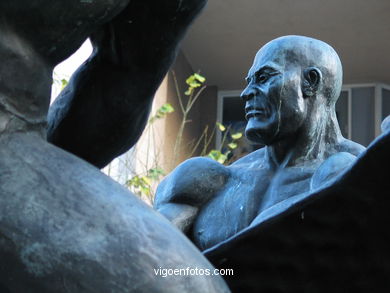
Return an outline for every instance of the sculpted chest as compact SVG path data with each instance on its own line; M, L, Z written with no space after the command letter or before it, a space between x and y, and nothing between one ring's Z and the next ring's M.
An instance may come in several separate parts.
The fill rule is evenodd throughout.
M193 234L193 238L195 242L200 248L205 249L210 247L225 240L251 225L252 221L263 211L276 204L291 197L308 191L310 187L310 181L314 171L311 169L302 170L302 168L289 168L275 173L265 168L244 170L245 172L240 171L240 167L231 169L231 176L222 190L202 208L194 224Z
M206 204L202 207L194 224L192 237L197 246L204 249L214 245L234 235L241 230L249 226L251 222L256 216L263 197L269 184L270 173L264 169L255 169L241 173L239 168L231 169L231 174L224 187Z
M258 222L271 209L277 209L293 200L298 196L307 194L312 189L313 174L317 174L319 170L323 170L321 177L327 177L330 170L335 168L329 168L330 159L319 168L317 163L303 166L281 167L274 169L264 159L260 152L252 159L226 167L208 159L202 158L191 159L180 165L159 187L155 203L155 207L191 238L199 248L206 249L228 239L244 229Z

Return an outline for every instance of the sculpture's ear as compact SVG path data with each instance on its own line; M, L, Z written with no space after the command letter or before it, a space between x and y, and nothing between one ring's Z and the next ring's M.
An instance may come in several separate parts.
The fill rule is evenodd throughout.
M320 70L318 68L314 67L308 67L310 68L306 68L303 72L303 77L304 77L302 90L304 95L304 97L309 97L314 96L317 92L322 79L322 74Z

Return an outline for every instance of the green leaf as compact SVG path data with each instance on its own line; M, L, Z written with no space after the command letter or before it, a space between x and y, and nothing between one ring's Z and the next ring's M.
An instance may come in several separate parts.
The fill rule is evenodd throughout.
M201 83L199 83L195 75L191 75L188 79L187 77L186 83L191 87L195 87L193 88L201 86Z
M215 124L217 125L219 130L223 132L226 130L226 127L222 124L218 122Z
M137 188L139 187L141 183L140 184L141 180L140 177L137 175L136 175L126 182L126 184L128 187L132 187Z
M241 132L237 132L239 133L232 134L231 137L233 140L237 140L241 138L243 135Z
M149 119L149 123L151 123L155 122L155 120L164 118L166 115L171 113L174 112L174 109L172 105L168 103L166 103L160 107L156 112L156 114Z
M165 171L161 168L157 167L155 168L149 169L147 173L148 173L148 177L153 180L156 181L158 181L160 177L165 175Z
M68 82L69 81L65 79L61 79L61 90L62 90L67 86Z
M237 143L232 142L228 144L228 147L231 149L236 149L238 145L237 144Z
M152 184L151 179L147 176L142 176L142 186L144 187L146 186L150 186Z
M142 193L145 195L149 196L151 193L150 188L145 186L143 186L140 188Z
M206 80L206 78L197 73L195 73L194 76L196 79L197 80L201 83L204 83Z
M218 159L217 161L222 164L224 164L226 162L227 158L228 157L224 154L221 154L221 155Z
M211 150L208 155L208 157L222 164L224 164L225 163L227 159L227 155L226 155L220 152L222 151L216 150Z
M192 82L188 85L192 88L197 88L201 86L201 83L196 82L198 81L194 81Z
M194 89L199 87L204 83L206 79L204 77L197 73L192 74L194 75L189 76L186 80L186 84L189 85L189 86L186 92L185 91L185 95L189 96L192 94L193 94Z
M208 157L216 161L217 161L221 154L221 152L217 150L211 150L208 155Z
M193 92L194 88L190 87L190 89L189 87L185 93L185 95L190 96Z
M194 75L189 76L186 80L186 82L188 85L192 85L190 84L193 83L195 80L196 79Z
M164 103L166 104L162 105L158 111L165 114L174 112L174 109L172 105L168 103Z

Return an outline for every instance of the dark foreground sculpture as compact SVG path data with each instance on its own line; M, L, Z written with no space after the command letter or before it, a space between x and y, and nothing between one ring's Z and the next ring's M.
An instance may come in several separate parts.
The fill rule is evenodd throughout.
M54 65L73 53L87 37L91 36L94 46L94 53L73 78L64 94L56 103L50 114L49 140L100 167L132 145L141 133L147 117L154 92L173 60L178 43L189 25L206 2L201 0L175 1L122 0L60 1L35 0L29 1L16 0L0 2L0 260L0 292L44 292L228 292L226 285L219 276L172 276L164 278L155 274L155 269L203 268L213 270L212 266L188 240L167 221L93 166L63 150L47 143L45 132L47 111L50 97L51 75Z
M50 13L54 27L48 26L41 28L44 40L38 40L48 47L40 54L50 59L51 64L56 64L75 50L85 38L89 36L95 48L91 56L77 71L72 77L70 84L50 108L48 119L48 141L84 159L100 168L108 164L114 158L125 152L133 146L141 134L147 121L155 92L167 72L175 57L178 43L182 38L191 22L205 4L207 0L167 1L154 1L150 0L140 1L119 0L79 1L72 0L65 4L69 12L61 16L69 23L65 24L57 22L58 16L52 11L42 11L46 19ZM64 11L63 5L56 8ZM53 36L54 40L46 39ZM72 22L74 27L69 27Z
M387 292L390 288L390 255L389 251L390 235L386 230L390 219L388 211L390 183L385 170L390 163L390 135L387 117L382 126L384 134L371 144L367 150L341 136L334 112L334 105L339 94L341 85L341 66L337 55L332 48L320 41L303 37L289 36L274 40L266 45L258 52L253 67L249 70L248 85L241 96L245 99L248 124L245 134L251 139L264 143L266 147L247 156L228 167L223 166L204 158L191 159L179 166L159 187L156 203L156 208L188 235L217 267L234 269L234 276L226 277L232 292Z

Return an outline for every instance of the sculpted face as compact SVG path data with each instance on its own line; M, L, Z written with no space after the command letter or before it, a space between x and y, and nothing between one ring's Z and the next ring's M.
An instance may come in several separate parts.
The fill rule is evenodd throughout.
M241 96L246 102L245 112L248 123L246 129L246 135L250 140L267 145L269 145L288 135L293 135L300 127L306 118L307 112L307 106L301 90L301 80L302 70L301 66L297 60L298 55L294 55L292 51L284 45L284 42L280 42L276 40L269 43L262 48L257 54L253 65L249 71L247 79L248 84Z

